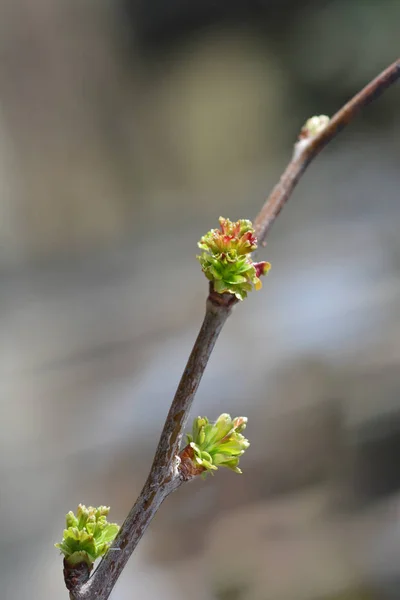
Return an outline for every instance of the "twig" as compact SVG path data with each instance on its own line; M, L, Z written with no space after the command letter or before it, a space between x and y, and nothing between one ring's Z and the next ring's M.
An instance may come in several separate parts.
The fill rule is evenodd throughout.
M216 341L223 326L237 300L231 294L215 294L210 285L210 293L207 301L205 317L174 398L163 429L149 476L140 495L121 528L111 548L89 580L85 584L70 592L70 600L107 600L117 580L128 560L164 499L185 481L190 470L180 469L178 456L180 443L194 397ZM254 223L256 234L260 243L264 242L269 229L280 212L309 163L330 140L353 119L361 108L376 98L400 77L400 60L397 60L369 84L341 109L321 132L311 139L290 163L264 205Z
M172 492L177 489L186 478L178 468L179 464L177 457L183 433L194 397L218 336L237 299L229 294L218 295L211 290L207 300L205 317L179 384L162 432L150 473L137 501L131 510L111 548L86 584L70 593L71 600L107 600L119 576L162 502Z
M295 187L308 165L317 155L345 126L349 124L363 107L377 98L400 77L400 58L382 72L347 103L331 118L327 126L307 144L299 154L293 158L282 175L279 182L273 189L260 212L254 222L255 231L259 243L263 244L272 225L292 193Z

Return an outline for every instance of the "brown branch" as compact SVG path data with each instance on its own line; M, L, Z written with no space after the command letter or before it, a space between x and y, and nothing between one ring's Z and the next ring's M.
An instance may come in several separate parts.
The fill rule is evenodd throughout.
M186 469L180 470L178 458L180 443L194 397L216 341L237 299L229 294L218 295L210 289L204 320L182 376L163 428L149 476L136 502L122 526L111 548L105 556L92 576L85 584L70 592L70 600L107 600L119 576L159 507L166 497L180 486L182 482L190 478Z
M174 398L163 429L150 473L141 493L121 528L111 548L89 580L70 592L70 600L107 600L117 580L128 560L164 499L184 482L192 477L192 468L179 468L179 447L190 409L196 392L216 341L223 326L237 300L232 294L216 294L210 285L210 293L207 301L205 317ZM291 194L302 174L310 162L331 139L352 120L361 108L376 98L400 77L400 59L384 71L341 109L330 121L323 131L311 139L297 154L288 166L257 217L254 224L259 242L263 243L271 226ZM187 455L181 454L183 461Z
M377 98L400 77L400 58L382 72L347 103L333 116L326 127L307 144L299 154L295 155L282 175L279 182L273 189L260 212L254 222L255 231L259 243L263 244L272 225L292 193L295 187L308 165L327 144L347 125L351 122L362 108Z

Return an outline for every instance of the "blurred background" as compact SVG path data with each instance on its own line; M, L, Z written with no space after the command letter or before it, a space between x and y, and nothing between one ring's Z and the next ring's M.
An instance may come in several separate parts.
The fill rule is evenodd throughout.
M291 156L293 142L305 120L313 114L331 114L398 55L400 3L395 0L247 0L185 2L181 0L3 0L0 6L0 506L0 575L2 600L50 600L66 598L60 557L52 545L62 536L64 514L79 503L112 505L110 519L122 522L145 480L164 419L203 316L207 285L195 259L197 240L223 215L232 219L253 218ZM333 142L310 167L272 231L262 257L273 264L263 289L237 308L221 335L191 412L214 419L222 412L248 415L251 446L242 462L243 476L227 472L183 487L163 505L113 591L113 599L216 600L386 600L399 599L400 505L400 247L399 226L400 88L393 87Z

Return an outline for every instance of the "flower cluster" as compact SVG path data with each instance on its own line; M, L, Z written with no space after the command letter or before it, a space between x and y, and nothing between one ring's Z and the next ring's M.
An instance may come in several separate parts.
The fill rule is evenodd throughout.
M96 508L79 504L76 517L71 510L66 516L66 529L64 530L62 542L54 545L64 554L66 560L71 564L86 563L90 569L97 558L105 554L113 540L114 540L119 530L119 526L114 523L108 523L107 518L110 508L103 506Z
M210 423L206 417L197 417L194 421L192 429L192 434L187 435L188 444L192 451L192 459L194 464L199 471L205 473L215 471L220 466L226 467L238 473L242 473L238 466L240 458L249 446L249 441L240 433L245 429L247 422L247 417L237 417L232 420L229 414L221 414L215 423Z
M219 293L230 293L235 295L239 300L243 300L254 287L257 291L262 287L260 276L266 274L270 268L270 264L266 262L254 263L251 258L251 254L257 247L257 241L252 224L249 220L242 219L236 222L220 217L220 229L213 229L203 236L198 244L199 248L205 251L198 258L204 273L209 280L213 282L214 290Z

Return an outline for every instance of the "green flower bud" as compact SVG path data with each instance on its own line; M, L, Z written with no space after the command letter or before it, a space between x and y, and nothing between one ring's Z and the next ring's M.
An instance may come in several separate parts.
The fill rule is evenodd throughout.
M238 417L232 420L229 414L221 414L215 423L210 423L206 417L198 417L193 421L192 433L187 435L188 446L185 447L181 454L182 459L191 460L195 469L185 469L192 474L201 474L205 475L209 472L217 470L220 466L229 468L238 473L242 473L238 466L240 458L249 446L249 441L240 433L245 429L247 422L247 417Z
M330 120L329 116L323 115L315 116L308 119L302 128L298 139L308 139L316 136L326 127Z
M198 258L205 276L213 283L214 290L219 294L230 293L235 295L239 300L243 300L253 288L257 290L262 287L260 276L267 274L271 264L264 262L254 263L251 258L251 254L257 247L257 241L252 224L249 220L240 220L236 222L220 217L220 229L213 229L203 236L198 244L199 248L205 251Z
M79 504L76 516L71 510L66 516L66 528L63 534L63 541L54 545L64 554L66 562L71 565L76 565L85 561L90 571L95 560L106 553L109 547L119 531L119 527L116 523L107 523L107 516L109 512L109 507L101 506L96 508Z

